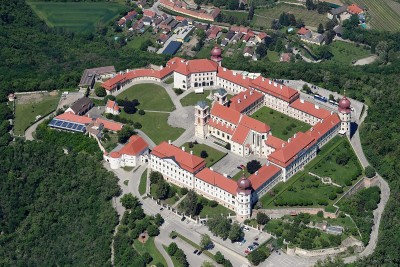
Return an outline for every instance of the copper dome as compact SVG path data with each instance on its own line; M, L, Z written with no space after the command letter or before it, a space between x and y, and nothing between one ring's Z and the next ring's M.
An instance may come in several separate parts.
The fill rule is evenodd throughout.
M350 112L351 103L349 99L345 96L339 101L339 108L338 108L340 112L348 112L346 113Z
M252 185L251 184L250 180L243 176L243 177L238 180L237 183L238 189L247 190L245 189L250 189Z
M215 45L215 46L211 51L211 56L216 57L221 57L222 53L222 52L221 48L217 45Z

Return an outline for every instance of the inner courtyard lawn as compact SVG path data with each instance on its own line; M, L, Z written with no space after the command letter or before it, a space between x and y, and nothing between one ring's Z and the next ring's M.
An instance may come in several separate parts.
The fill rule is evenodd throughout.
M271 127L271 131L273 135L281 139L286 141L296 133L299 132L305 132L311 128L311 126L305 123L298 120L292 118L284 114L267 107L263 107L257 111L250 116L255 119L256 119L265 123Z
M36 14L43 20L44 20L49 27L61 27L73 31L78 32L95 30L95 27L97 23L106 24L111 20L116 19L120 13L127 9L127 7L118 3L102 2L53 2L45 1L41 2L37 1L27 1Z
M184 146L185 147L185 151L190 152L188 151L193 151L193 154L200 157L202 151L206 151L208 155L204 160L206 161L207 167L209 167L220 160L221 159L226 156L226 153L220 151L204 144L196 144L192 143L194 147L190 148L189 143L185 143Z
M129 100L137 99L140 104L137 109L160 111L173 111L175 108L173 103L168 94L163 87L156 84L150 83L144 83L142 84L138 84L131 87L127 89L118 95L116 99L123 99L127 98Z
M137 251L142 255L147 252L150 254L153 259L149 264L149 266L152 266L158 263L162 263L164 266L168 266L165 259L155 245L154 241L154 237L149 237L149 239L143 244L137 239L134 240L134 246Z
M209 95L209 91L206 91L202 94L197 94L193 92L190 93L181 99L180 101L183 106L194 106L199 101L205 101L210 107L211 109L211 100L206 97Z
M140 130L147 134L156 144L160 144L162 141L175 140L184 132L184 128L178 128L172 127L167 123L169 114L165 113L147 112L143 115L139 115L138 113L132 114L128 114L122 111L120 116L131 120L135 122L139 122L142 126Z
M34 123L37 115L45 116L56 109L60 98L60 94L58 93L51 95L48 92L43 94L23 95L19 95L15 103L16 108L15 109L14 133L18 135L23 135L25 130Z

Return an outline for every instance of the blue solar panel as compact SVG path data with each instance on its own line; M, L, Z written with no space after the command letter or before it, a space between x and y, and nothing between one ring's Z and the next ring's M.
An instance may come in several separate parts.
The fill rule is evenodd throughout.
M67 128L70 128L68 129L72 128L73 124L74 123L70 123L67 125Z
M70 128L73 130L75 130L78 126L78 124L72 124L74 125Z
M78 131L81 131L83 127L82 125L79 125L77 128Z
M61 127L65 128L68 124L68 122L63 122L61 126Z
M62 121L57 121L55 124L55 126L59 126L64 122Z
M48 124L52 126L53 125L56 123L56 119L55 121L54 119Z

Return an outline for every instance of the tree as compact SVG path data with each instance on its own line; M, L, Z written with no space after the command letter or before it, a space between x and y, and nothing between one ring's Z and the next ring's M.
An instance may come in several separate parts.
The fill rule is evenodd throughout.
M124 111L128 114L132 114L136 113L137 109L136 106L139 105L139 102L134 100L132 101L125 101L124 104Z
M375 169L371 166L370 165L366 167L365 170L365 174L367 178L371 178L375 176L376 174L376 173Z
M208 155L207 151L203 150L202 150L200 154L200 157L203 158L207 158L208 156Z
M201 238L200 245L203 250L206 250L211 244L212 246L212 242L210 236L206 234L202 234Z
M239 8L239 1L237 0L228 0L227 5L228 9L233 10L235 10Z
M248 18L249 22L250 21L253 19L254 15L254 5L252 1L249 9Z
M339 165L346 166L350 159L350 155L347 153L343 152L336 156L336 163Z
M122 206L126 208L127 209L134 209L139 206L141 205L138 198L130 193L128 194L126 194L120 199Z
M217 251L214 257L215 261L219 264L223 264L225 260L224 256L223 255L220 251Z
M321 22L318 27L317 33L318 32L320 34L324 33L324 28Z
M186 196L180 204L180 207L184 213L184 214L194 216L198 214L199 210L198 199L196 194L193 190L189 190L189 191Z
M214 267L216 266L212 263L208 261L204 261L201 266L202 267Z
M255 173L255 172L261 168L261 164L260 162L256 160L251 160L253 161L248 162L246 168L247 166L247 171L251 174Z
M130 126L126 125L124 125L120 131L119 130L117 134L118 138L118 142L124 144L122 143L126 143L131 136L135 134L135 133L134 129Z
M189 190L185 187L181 187L183 188L180 188L180 192L182 195L186 195L187 194Z
M323 218L324 213L322 212L324 211L318 211L317 214L318 217Z
M154 45L152 41L150 39L146 39L145 41L141 43L140 48L140 50L145 51L147 51L147 49L149 46L153 46Z
M320 46L315 49L315 55L316 55L318 59L329 59L334 55L331 52L331 48L329 46L325 45L321 46Z
M268 223L270 219L268 215L264 213L260 212L258 212L256 218L258 224L263 225L267 224Z
M280 20L274 19L273 19L271 23L271 28L275 30L278 30L282 28L282 26L280 22L278 21Z
M156 171L152 171L150 174L150 183L153 184L157 184L161 179L162 181L163 177L161 173Z
M140 115L145 115L145 111L143 110L139 110L138 113Z
M148 231L149 236L158 236L160 232L158 227L154 225L150 224L147 228L147 233Z
M103 87L99 86L96 86L95 91L96 96L101 97L105 97L107 95L106 91Z
M143 253L141 257L142 257L145 263L148 264L153 260L152 256L147 252L146 252L144 253Z
M267 53L266 54L266 50L267 52L265 44L261 43L262 44L258 45L255 51L257 55L261 58L265 57Z
M313 1L314 0L306 0L306 8L309 10L313 10L315 9L315 5Z
M170 243L169 247L168 245L167 251L170 256L174 256L178 249L178 247L176 243L175 242L171 242L173 243Z
M243 230L242 229L238 223L234 223L231 227L229 234L229 239L233 242L235 242L241 240L244 236Z
M160 180L157 184L157 186L155 194L156 198L159 199L163 200L167 198L169 193L170 187L168 183L163 180Z
M157 213L154 218L154 221L156 225L161 226L164 222L164 220L162 216L158 213Z
M265 252L261 250L256 250L254 251L248 255L248 260L253 264L256 266L257 266L262 262L266 260L267 256Z
M375 53L379 56L380 60L384 63L387 63L388 59L388 45L387 41L380 41L377 45L375 49Z
M229 261L231 260L225 259L223 263L223 267L233 267L232 263Z

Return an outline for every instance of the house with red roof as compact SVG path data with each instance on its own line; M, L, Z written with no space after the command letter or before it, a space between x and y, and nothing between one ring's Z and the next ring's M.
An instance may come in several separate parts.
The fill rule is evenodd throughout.
M189 152L185 151L185 147L180 148L173 145L169 142L163 142L157 146L153 148L151 152L150 161L150 166L152 170L160 172L167 181L177 185L181 187L194 188L195 176L196 174L206 167L206 162L201 158L195 155L194 156L192 151Z
M113 100L108 99L107 104L106 102L105 113L107 113L115 115L119 115L120 113L120 108L116 101L111 101Z
M110 163L110 169L117 169L123 167L136 167L140 162L144 162L148 157L149 147L146 141L141 137L137 135L132 135L129 139L127 143L121 147L119 146L109 153L105 152L103 155L104 160Z
M361 7L355 4L353 4L347 7L347 9L348 13L353 14L359 15L360 14L364 13L364 9Z
M268 36L265 32L260 32L257 36L256 34L256 38L257 42L261 43L262 42L266 39L265 38L269 37Z
M143 10L143 16L146 17L154 18L156 15L157 14L153 11L149 9L145 9L147 10Z

